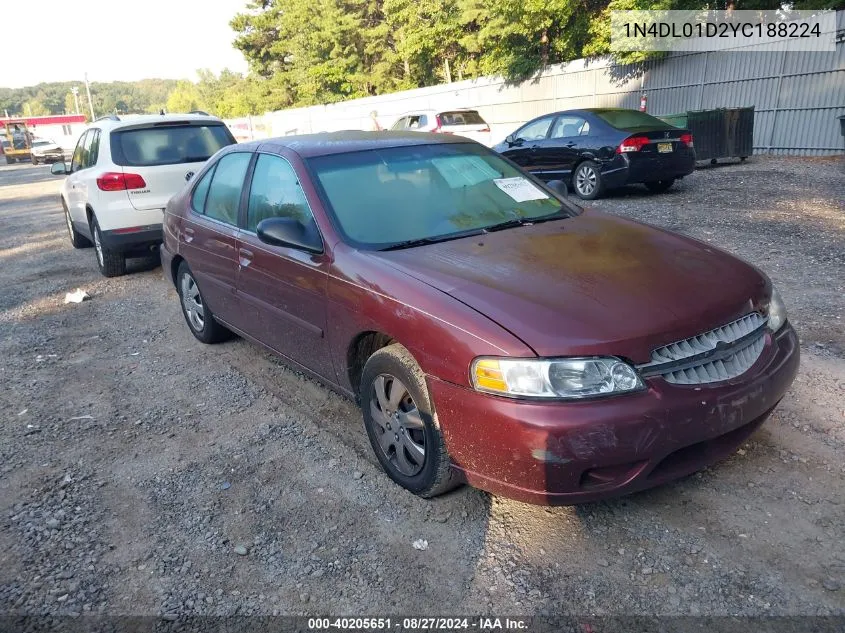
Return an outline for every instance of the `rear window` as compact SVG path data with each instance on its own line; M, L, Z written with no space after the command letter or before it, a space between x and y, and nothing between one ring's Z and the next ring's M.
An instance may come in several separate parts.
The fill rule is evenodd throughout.
M151 166L203 162L222 148L236 142L224 124L205 125L160 125L152 127L113 131L111 137L112 160L115 164L123 166Z
M622 130L626 130L646 128L654 128L663 129L671 127L667 123L648 114L634 110L612 110L595 112L596 115L613 127Z
M442 125L447 126L486 124L477 111L456 111L454 112L445 112L438 114Z

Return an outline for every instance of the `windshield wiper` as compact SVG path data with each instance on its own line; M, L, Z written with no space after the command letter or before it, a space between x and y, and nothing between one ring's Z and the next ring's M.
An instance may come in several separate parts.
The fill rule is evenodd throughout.
M381 251L388 251L443 242L466 237L484 234L486 231L483 229L472 230L438 236L429 237L407 240L395 243L389 246L379 249Z
M484 232L492 232L520 226L528 226L544 222L571 217L571 215L563 212L563 206L561 210L549 215L535 218L525 217L514 218L484 228Z

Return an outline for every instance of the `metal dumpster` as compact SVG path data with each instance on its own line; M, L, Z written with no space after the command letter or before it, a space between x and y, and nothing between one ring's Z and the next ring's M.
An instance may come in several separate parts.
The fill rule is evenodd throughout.
M750 107L695 111L659 116L660 119L673 126L689 129L693 136L697 160L709 160L714 163L721 158L739 158L743 160L753 153L754 106Z

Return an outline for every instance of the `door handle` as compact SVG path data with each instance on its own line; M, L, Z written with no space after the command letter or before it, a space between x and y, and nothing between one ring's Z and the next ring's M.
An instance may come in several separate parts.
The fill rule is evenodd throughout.
M571 148L575 146L577 144L574 142L569 142L564 145L568 148Z
M184 227L183 232L184 242L188 243L192 242L194 238L194 230L190 228L185 228Z
M254 256L253 252L243 248L239 248L239 262L242 267L247 267L251 263Z

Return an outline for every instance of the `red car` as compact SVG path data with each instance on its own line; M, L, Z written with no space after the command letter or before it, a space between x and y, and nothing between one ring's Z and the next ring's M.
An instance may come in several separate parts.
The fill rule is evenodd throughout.
M227 147L219 152L166 207L162 251L163 270L177 287L187 325L201 342L218 342L233 332L274 351L292 365L361 402L365 427L379 461L393 481L426 498L465 482L497 494L536 503L570 504L634 492L692 473L731 453L765 420L793 382L799 363L798 340L768 279L760 270L705 243L594 210L580 210L557 191L563 183L546 185L488 149L465 138L423 134L346 132L274 139Z

